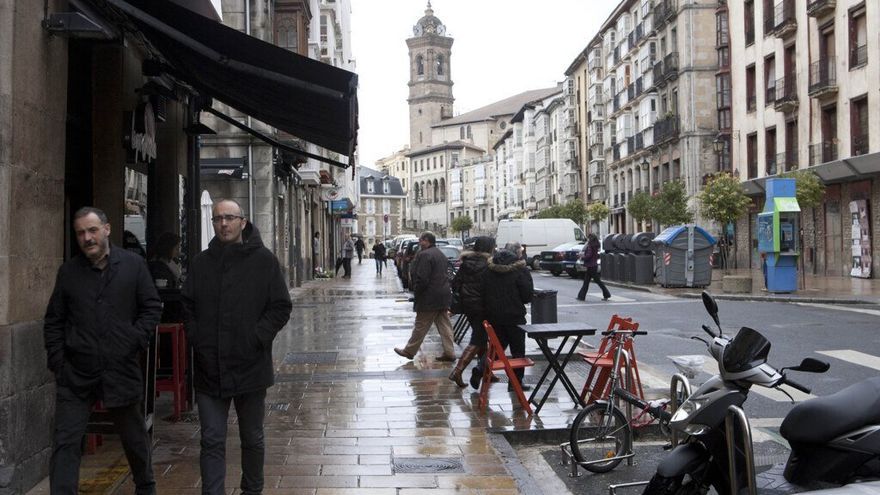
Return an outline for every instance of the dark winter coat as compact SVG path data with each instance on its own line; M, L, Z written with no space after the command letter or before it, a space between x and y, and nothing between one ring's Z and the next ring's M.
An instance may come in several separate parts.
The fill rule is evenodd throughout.
M584 266L587 268L594 268L598 267L599 253L600 249L600 245L597 241L596 243L586 243L582 251L582 258L584 262Z
M49 369L55 373L58 384L69 388L79 397L87 399L97 392L107 407L119 407L143 401L143 370L139 358L140 351L147 349L161 315L161 303L146 263L142 257L119 247L111 245L106 268L102 271L94 268L85 256L79 255L64 263L58 271L56 283L44 317L44 336Z
M183 303L188 316L186 328L188 338L194 349L195 365L194 385L196 390L214 397L225 398L265 389L274 383L272 356L272 340L288 321L292 307L289 293L278 262L274 254L264 247L257 230L249 222L243 231L243 242L225 246L215 237L207 249L194 257L182 294Z
M485 312L482 296L482 279L488 265L491 254L474 251L464 251L461 255L461 264L452 282L452 288L459 296L462 306L462 311L466 314L483 316Z
M487 319L495 326L522 324L526 322L525 316L526 312L525 304L530 303L533 295L533 281L525 262L509 251L501 250L490 260L483 279L482 290Z
M382 244L377 244L372 247L374 253L375 259L382 261L386 258L386 247Z
M444 254L437 248L433 246L427 249L421 250L416 254L411 271L411 287L414 293L415 302L414 307L415 312L445 310L449 308L451 301L451 291L447 271L448 260Z
M359 238L355 243L355 248L358 253L360 253L364 251L366 247L365 244L362 239Z

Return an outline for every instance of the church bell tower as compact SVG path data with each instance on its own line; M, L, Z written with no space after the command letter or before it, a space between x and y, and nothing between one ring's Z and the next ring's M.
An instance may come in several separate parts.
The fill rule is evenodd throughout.
M451 71L451 49L454 39L446 35L446 27L434 14L429 0L424 16L413 26L413 37L406 40L409 51L410 73L409 81L410 139L410 149L418 150L432 145L431 134L431 126L453 116L453 103Z

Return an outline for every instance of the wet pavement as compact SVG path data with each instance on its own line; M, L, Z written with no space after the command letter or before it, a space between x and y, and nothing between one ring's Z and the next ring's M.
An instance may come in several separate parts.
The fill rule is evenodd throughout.
M275 341L276 384L267 392L265 494L368 495L563 493L592 493L608 481L592 476L557 485L549 480L563 478L568 468L558 466L558 440L577 411L562 387L558 386L538 416L528 417L503 382L492 386L487 414L478 411L478 396L471 388L460 389L446 378L454 364L435 360L442 352L437 332L432 329L415 360L409 361L393 353L394 346L402 346L409 337L414 318L411 305L392 269L379 278L371 259L353 267L352 279L318 279L292 291L294 306L291 320ZM157 417L154 436L154 462L159 494L200 494L198 416L193 410L177 422L170 421L170 396L164 393L157 401ZM84 456L81 494L133 493L120 447L111 436L95 455ZM874 280L807 278L807 289L818 300L878 302L878 288ZM236 418L232 411L227 449L227 493L237 493L240 474ZM534 341L527 340L527 355L537 361L537 366L527 369L525 382L534 384L546 365ZM700 292L693 289L665 289L653 287L652 291L688 297ZM616 475L628 480L644 478L644 474L621 465ZM574 361L566 368L570 375L583 373L583 364ZM49 492L46 479L29 493L40 494ZM759 288L750 297L773 298ZM654 465L646 457L636 465ZM652 389L647 395L663 393Z

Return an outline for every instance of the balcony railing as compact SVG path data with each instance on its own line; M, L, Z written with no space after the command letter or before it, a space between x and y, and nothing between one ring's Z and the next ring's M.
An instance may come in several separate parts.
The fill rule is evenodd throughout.
M653 67L652 72L654 84L658 86L665 84L665 80L663 77L663 60L658 60Z
M632 83L628 85L627 90L627 95L628 101L632 101L635 99L636 93L635 89L635 85L636 84Z
M664 57L664 77L668 79L673 79L677 77L678 73L679 63L678 52L672 52Z
M655 145L677 137L679 133L680 128L678 115L671 115L656 121L653 128L653 140Z
M783 0L776 5L775 10L776 25L774 29L776 36L781 38L795 32L797 28L797 23L795 13L795 0Z
M620 94L618 94L614 96L613 103L613 112L615 112L619 111L620 107Z
M797 107L798 101L796 78L793 76L778 78L775 85L776 89L775 107L780 110L787 111Z
M633 151L640 150L644 148L644 141L643 132L636 133L634 143L634 147Z
M627 153L628 155L633 153L635 148L635 136L631 136L627 138Z
M643 79L644 78L640 77L636 79L635 86L635 95L636 97L640 95L641 95L644 90L643 85Z
M666 14L665 9L664 2L660 1L655 6L653 14L653 24L656 29L661 29L666 23Z
M621 156L620 149L620 144L615 144L613 147L613 151L612 156L614 161L616 162L620 160L620 154Z
M860 67L867 64L867 59L868 53L867 48L867 44L864 45L853 47L850 52L850 68Z
M773 33L775 29L776 25L774 14L774 10L764 11L764 20L763 24L764 28L764 35L767 36Z
M765 91L765 105L770 105L774 103L776 98L776 80L769 82L768 86Z
M812 63L810 67L809 92L810 96L818 96L837 91L836 72L836 57L827 57L823 60L820 60Z
M777 158L776 154L768 154L765 158L765 176L777 175Z
M834 11L836 4L836 0L810 0L807 4L807 11L808 15L818 17L823 16Z
M790 149L776 155L776 163L777 171L781 173L789 172L798 169L798 152L794 149Z
M837 152L837 145L835 142L827 141L822 142L810 145L810 166L813 166L837 160L838 155Z
M869 151L869 138L866 132L859 135L854 135L852 139L852 156L857 156L867 154Z

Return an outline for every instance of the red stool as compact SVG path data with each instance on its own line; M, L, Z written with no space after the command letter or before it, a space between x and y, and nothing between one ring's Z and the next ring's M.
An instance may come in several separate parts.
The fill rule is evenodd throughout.
M85 453L88 455L92 455L96 453L98 448L103 444L103 434L97 433L87 433L85 444ZM103 406L102 401L98 400L92 405L91 412L103 413L107 411Z
M168 378L156 378L156 396L159 396L160 392L172 392L174 408L173 418L179 419L181 412L187 408L188 400L186 388L187 347L183 323L166 323L158 325L159 340L161 345L161 334L169 334L171 342L171 373ZM161 352L156 352L157 369L159 366Z

